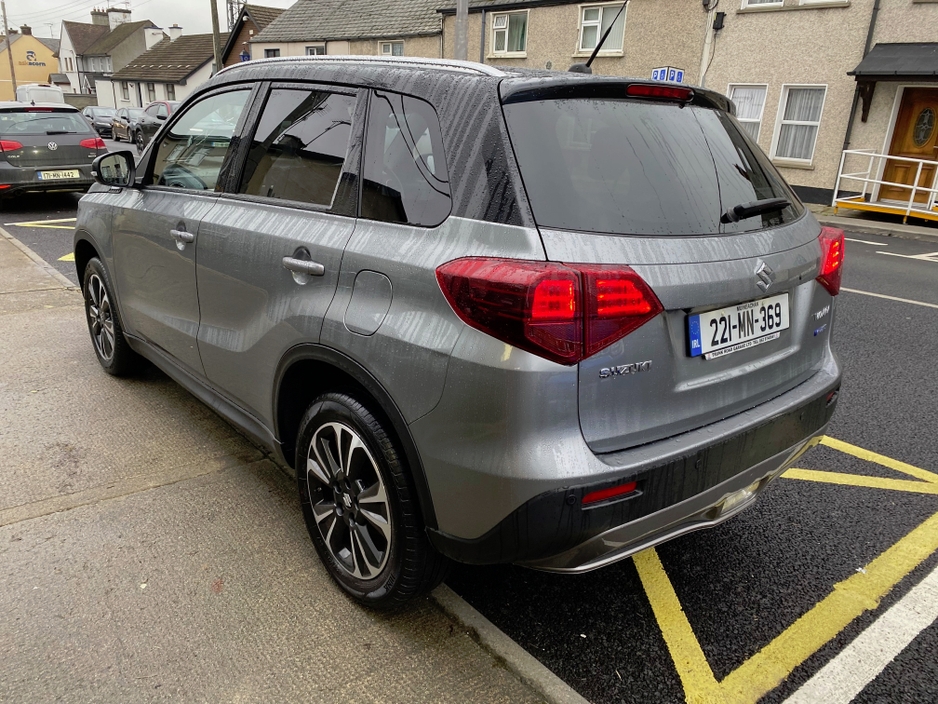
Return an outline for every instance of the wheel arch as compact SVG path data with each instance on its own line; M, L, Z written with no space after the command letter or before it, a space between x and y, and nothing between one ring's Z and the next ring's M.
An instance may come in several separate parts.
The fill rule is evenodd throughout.
M313 344L303 344L290 349L280 361L275 378L273 405L273 423L283 458L295 471L296 442L299 424L311 401L320 394L329 391L343 391L357 395L365 405L392 429L408 463L417 493L424 525L434 530L438 527L431 495L421 459L405 418L389 394L373 375L353 359L333 349Z
M80 231L76 233L73 250L75 255L75 264L78 275L79 285L83 285L85 270L89 261L95 257L102 258L96 246L85 232Z

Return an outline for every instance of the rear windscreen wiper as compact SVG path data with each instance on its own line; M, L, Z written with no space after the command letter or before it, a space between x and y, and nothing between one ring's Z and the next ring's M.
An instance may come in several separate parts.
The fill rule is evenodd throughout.
M790 205L790 201L785 198L769 198L750 202L737 205L727 210L721 217L721 223L727 224L768 212L780 210Z
M46 133L48 135L69 134L73 134L76 133L71 131L65 130L47 130Z

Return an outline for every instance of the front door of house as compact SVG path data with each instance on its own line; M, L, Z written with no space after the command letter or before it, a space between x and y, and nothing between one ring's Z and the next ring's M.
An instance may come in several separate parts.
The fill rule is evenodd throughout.
M922 165L918 181L918 186L933 187L938 163L938 88L908 88L904 91L897 118L889 154L897 156L931 161ZM919 166L918 162L888 160L882 180L911 185L915 183ZM880 190L879 199L907 202L912 194L910 188L883 185ZM915 203L926 203L930 194L926 192L916 192Z

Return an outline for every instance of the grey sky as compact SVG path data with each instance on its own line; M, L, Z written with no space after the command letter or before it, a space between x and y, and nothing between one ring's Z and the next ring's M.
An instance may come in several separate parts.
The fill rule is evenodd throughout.
M46 37L59 37L61 20L90 22L90 12L94 7L125 6L129 3L103 0L5 0L10 27L18 27L26 23L31 26L35 35ZM130 0L133 20L151 19L156 25L164 28L176 23L183 27L184 34L197 34L211 32L210 0ZM225 0L217 0L221 32L227 32L227 8ZM252 4L273 7L289 7L296 0L261 0Z

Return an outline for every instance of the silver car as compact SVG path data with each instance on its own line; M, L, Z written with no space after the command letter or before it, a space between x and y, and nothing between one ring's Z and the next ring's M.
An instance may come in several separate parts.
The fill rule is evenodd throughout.
M733 116L734 105L719 93L686 86L570 73L505 71L478 64L397 58L305 57L245 63L222 71L189 98L158 132L137 165L128 151L96 161L98 184L80 203L74 249L95 353L106 371L122 376L148 359L264 447L296 475L299 498L313 544L333 578L353 597L374 607L395 607L439 583L450 559L472 564L511 563L573 574L601 567L675 536L722 521L741 511L824 433L836 403L842 372L831 347L831 329L843 265L844 233L820 227Z

